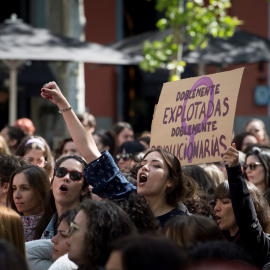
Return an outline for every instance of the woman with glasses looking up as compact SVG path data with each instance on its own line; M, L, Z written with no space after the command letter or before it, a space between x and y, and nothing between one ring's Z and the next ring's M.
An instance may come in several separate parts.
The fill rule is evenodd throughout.
M244 171L249 181L255 185L263 194L268 187L269 189L270 179L270 150L265 148L254 147L247 153L245 162Z
M48 99L59 107L59 113L62 113L68 127L70 133L78 149L88 163L87 167L84 171L87 181L93 188L93 193L103 198L114 199L128 197L131 193L136 192L145 197L161 227L165 225L169 219L177 215L183 215L188 214L186 209L183 204L182 201L193 196L196 188L194 181L192 179L183 176L180 162L177 158L169 152L159 148L149 150L145 155L141 162L137 175L137 188L129 182L127 180L120 171L108 151L100 153L92 137L87 133L55 82L48 82L41 90L41 97Z
M51 183L51 187L47 197L45 201L45 211L38 224L35 233L35 239L43 238L49 239L53 238L57 233L57 229L59 225L59 217L67 211L72 209L78 205L85 197L91 197L90 189L88 184L85 180L85 177L83 171L87 164L86 163L83 158L73 155L65 156L58 159L55 166L53 177Z

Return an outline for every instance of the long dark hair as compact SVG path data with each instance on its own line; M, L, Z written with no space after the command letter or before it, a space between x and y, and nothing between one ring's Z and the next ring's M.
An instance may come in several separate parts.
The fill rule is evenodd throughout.
M36 227L34 239L40 239L41 236L43 232L46 228L52 217L55 214L56 210L55 200L53 194L52 190L51 188L45 200L44 207L46 210L39 221ZM70 159L74 159L78 161L82 164L82 170L84 170L87 165L86 161L82 158L78 156L74 155L67 155L69 156L64 156L60 158L56 161L55 168L59 167L64 161ZM89 191L87 194L80 198L81 202L84 198L91 198L91 194ZM87 186L88 188L88 184L85 179L82 188L83 191ZM54 175L53 178L51 182L51 186L52 186L54 179Z
M35 194L36 204L40 209L39 214L43 211L44 201L49 191L50 187L50 181L49 176L46 170L37 166L33 165L26 165L28 166L23 166L17 170L13 174L11 177L10 182L9 188L7 196L7 205L10 205L11 208L17 212L18 212L15 204L13 198L13 190L12 186L13 184L13 180L16 174L23 173L27 179L31 188L32 188Z
M172 183L171 187L167 188L166 193L166 202L170 205L174 207L177 207L179 202L191 197L195 194L196 189L196 185L194 181L189 177L187 177L183 175L181 166L180 162L177 158L176 156L165 150L160 148L158 148L154 149L148 150L143 159L150 153L155 152L156 152L160 153L166 164L168 168L168 179L170 179Z

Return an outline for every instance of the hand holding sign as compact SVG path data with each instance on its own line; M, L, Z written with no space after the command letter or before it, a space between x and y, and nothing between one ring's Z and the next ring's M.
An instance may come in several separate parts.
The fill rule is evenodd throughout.
M218 161L222 161L222 153L230 146L231 142L236 103L244 68L231 71L219 73L207 76L192 78L164 84L160 97L158 105L156 107L151 130L151 148L155 148L160 147L167 150L178 157L181 162L182 166L187 165Z

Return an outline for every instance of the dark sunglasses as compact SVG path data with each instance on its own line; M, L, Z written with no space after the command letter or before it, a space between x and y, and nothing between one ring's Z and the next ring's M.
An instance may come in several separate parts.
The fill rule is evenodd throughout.
M133 155L134 154L129 153L126 153L122 154L117 154L115 158L116 160L117 163L121 158L125 161L129 160Z
M55 169L55 175L60 178L62 178L69 173L71 180L77 182L81 180L84 175L82 172L77 171L73 170L75 171L70 171L64 167L59 167Z
M245 172L249 166L250 170L254 170L257 168L255 167L261 165L261 163L257 162L254 163L252 163L244 165L243 169L244 169Z

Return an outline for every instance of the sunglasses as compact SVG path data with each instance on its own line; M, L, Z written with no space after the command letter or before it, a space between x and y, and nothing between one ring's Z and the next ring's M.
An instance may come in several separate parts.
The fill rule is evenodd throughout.
M116 160L117 163L121 158L125 161L129 160L133 155L134 154L129 153L126 153L122 154L117 154L115 158Z
M85 175L81 172L77 171L73 170L75 171L70 171L64 167L59 167L55 169L55 175L60 178L62 178L68 174L69 173L71 180L75 182L79 182L84 176Z
M249 166L250 170L255 170L257 166L261 165L261 163L257 162L253 163L252 163L244 165L243 169L244 169L245 172Z
M76 224L72 222L71 221L68 233L70 235L75 234L73 233L77 230L79 230L79 226Z

